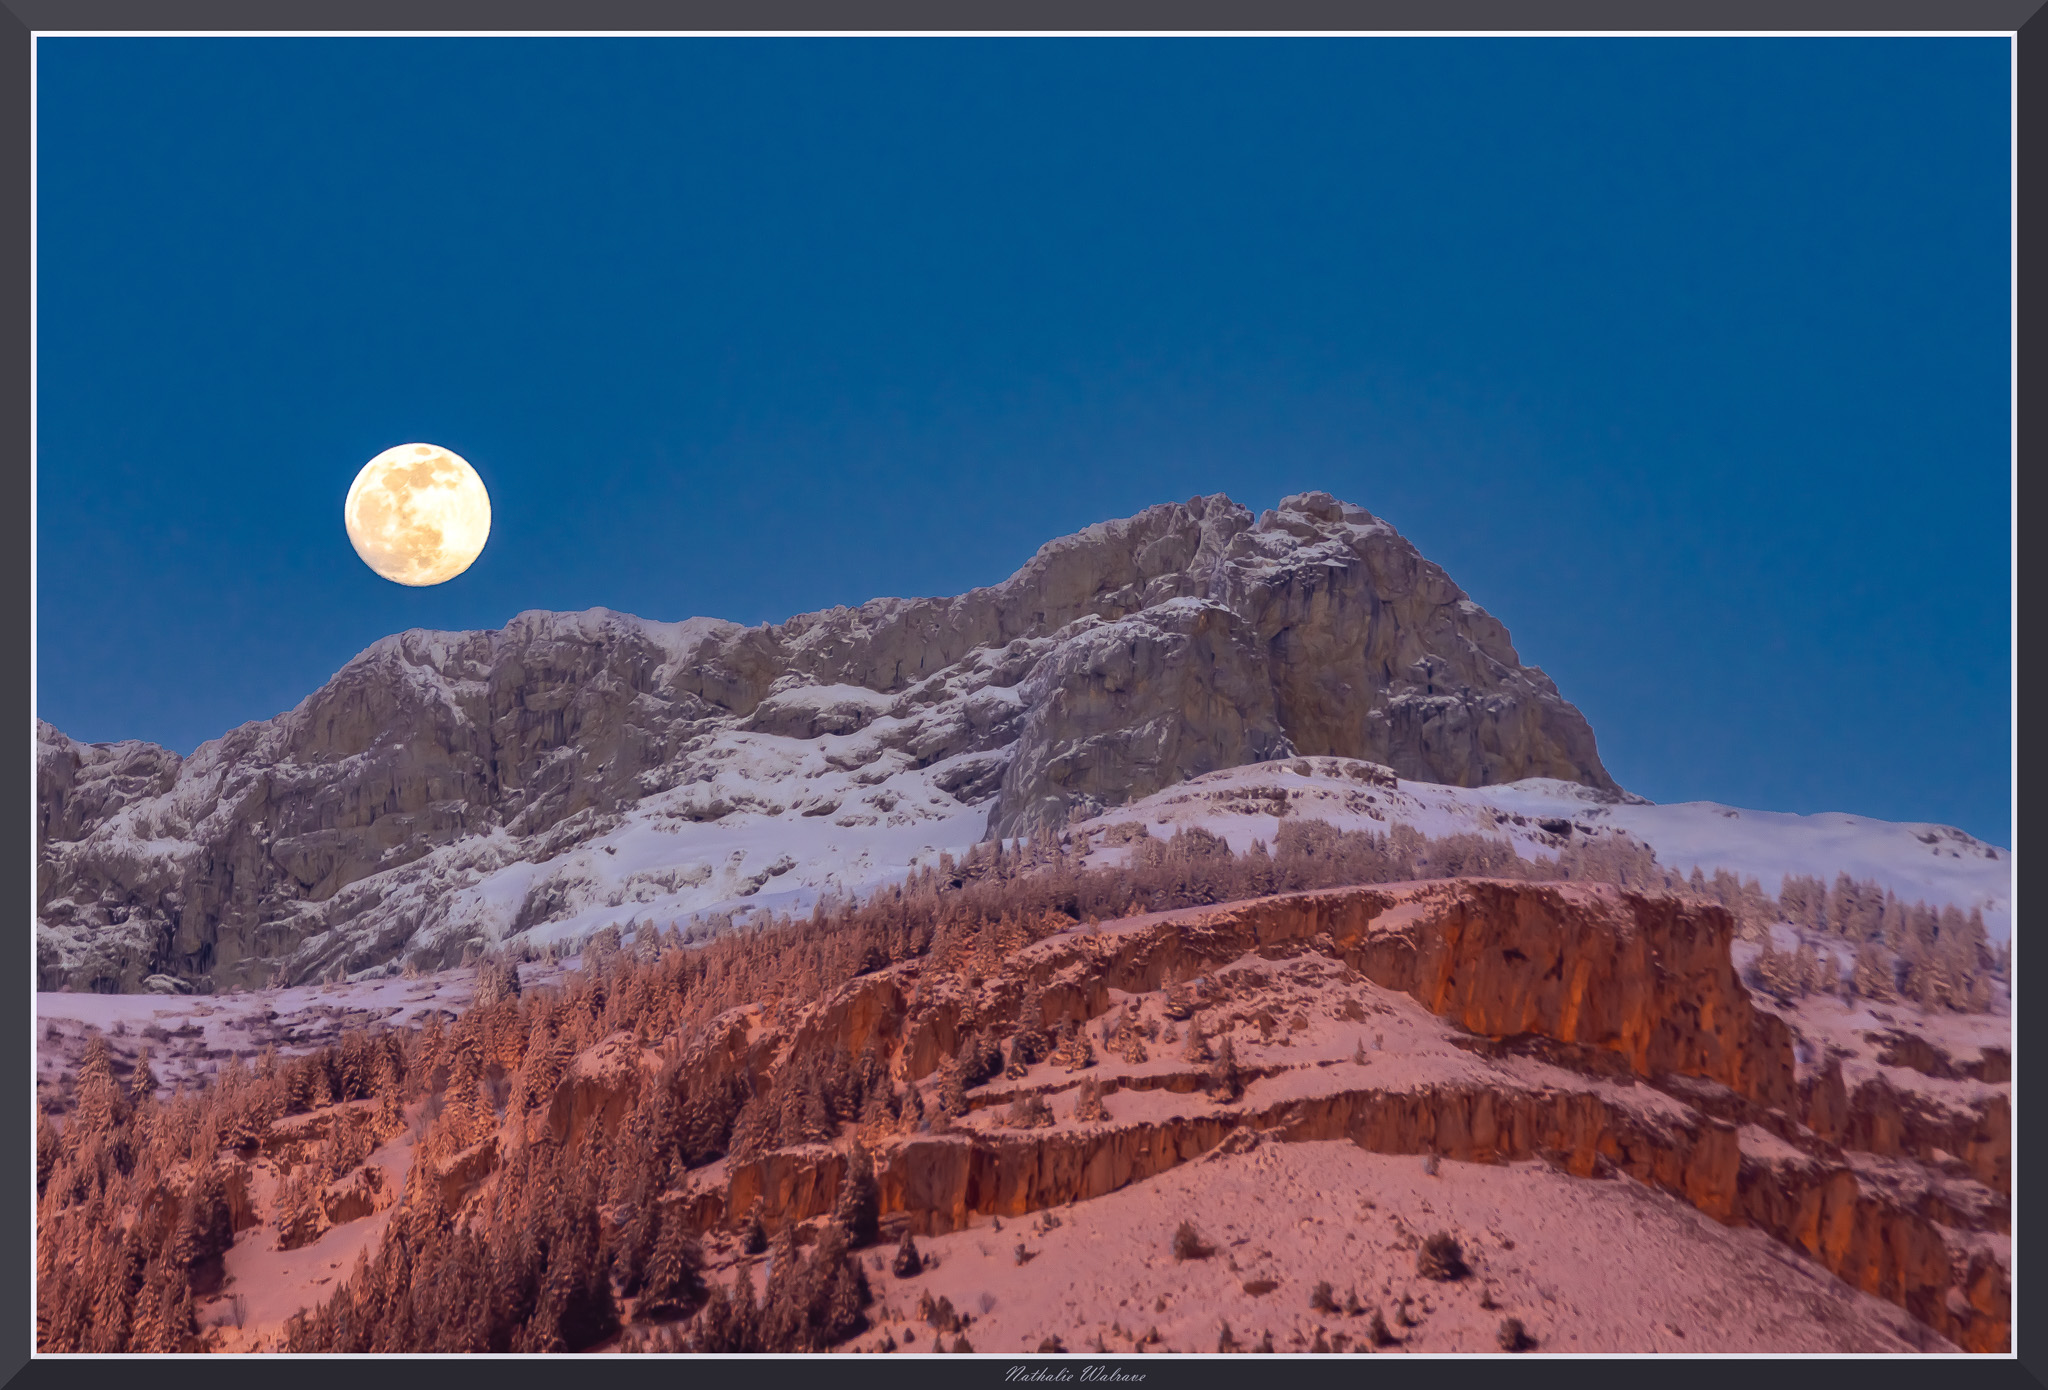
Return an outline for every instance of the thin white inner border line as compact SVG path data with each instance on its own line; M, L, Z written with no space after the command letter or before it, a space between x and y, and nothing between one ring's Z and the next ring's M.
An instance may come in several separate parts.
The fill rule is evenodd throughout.
M447 38L543 38L600 40L634 38L909 38L932 37L993 38L1248 38L1279 40L1325 38L1671 38L2003 38L2016 39L2018 31L2005 29L1877 30L1331 30L832 30L515 30L178 30L34 30L33 38Z
M31 743L30 768L39 767L39 743L36 714L38 682L37 522L38 390L38 154L37 43L32 34L30 52L30 237L29 302L30 311L29 492L30 635L29 674L32 718L25 733ZM39 984L37 930L39 907L35 885L41 847L32 841L28 892L31 929L28 978L31 988L29 1068L31 1081L27 1125L31 1131L37 1130L39 1117L37 1039L41 1022L33 1001ZM29 1263L31 1358L41 1355L36 1334L39 1308L37 1241L35 1231L38 1203L35 1188L35 1140L32 1134L29 1145L31 1220ZM39 774L32 772L28 793L31 835L39 819Z
M2009 1002L2016 1000L2020 875L2018 867L2019 809L2017 747L2019 739L2017 579L2018 523L2017 508L2019 411L2018 406L2018 194L2017 37L2009 44L2011 108L2009 144L2010 270L2010 415L2011 485L2009 515L2011 537L2009 614L2011 623L2010 678L2012 807L2008 851L2013 866L2008 900L2007 985ZM2019 1053L2017 1031L2019 1009L2010 1005L2010 1103L2008 1191L2008 1232L2018 1229L2019 1184L2015 1180L2019 1154ZM2009 1351L2016 1357L2019 1337L2018 1298L2019 1245L2007 1236L2007 1255Z
M38 159L37 41L43 38L575 38L587 39L759 37L1171 38L1176 37L1319 38L2005 38L2009 45L2009 234L2010 680L2012 800L2010 926L2007 940L2009 997L2016 997L2019 901L2017 745L2018 741L2017 524L2018 440L2018 207L2017 30L1590 31L1556 30L1418 31L1188 31L730 30L564 31L527 30L345 31L94 31L31 31L30 114L30 600L31 768L38 752L33 713L37 678L38 224ZM31 1003L29 1014L31 1083L28 1129L32 1191L37 1099L34 1057L40 1020L35 1008L36 940L29 932ZM1929 1353L1688 1353L1678 1353L1679 1359L1781 1359L1787 1355L1859 1360L1925 1358ZM2019 1095L2018 1011L2009 1007L2012 1094L2009 1145L2017 1168ZM2013 1307L2018 1303L2019 1248L2008 1242L2007 1267ZM113 1355L44 1352L32 1342L30 1359L116 1359ZM1672 1359L1669 1353L1581 1353L1585 1359ZM31 1313L37 1298L33 1195L29 1257ZM1422 1353L1425 1359L1497 1359L1488 1353ZM2008 1352L1988 1355L2017 1360L2018 1318L2011 1318ZM451 1353L449 1358L532 1359L511 1354ZM39 809L34 777L28 789L31 827ZM163 1359L177 1354L120 1353L120 1360ZM2018 1183L2008 1196L2011 1223L2017 1225ZM37 920L33 872L29 884L30 922ZM310 1359L360 1359L345 1353L319 1353ZM813 1354L782 1354L768 1359L809 1359ZM1984 1358L1984 1352L1933 1355ZM977 1353L985 1359L1005 1359L1003 1354Z

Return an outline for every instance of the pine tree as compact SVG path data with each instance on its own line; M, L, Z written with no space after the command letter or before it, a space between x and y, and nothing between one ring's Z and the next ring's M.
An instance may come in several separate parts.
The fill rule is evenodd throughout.
M157 1353L167 1349L163 1344L169 1334L164 1322L167 1289L164 1267L160 1260L152 1260L149 1264L140 1290L136 1297L132 1314L128 1350L135 1353Z
M1938 946L1908 952L1906 980L1903 993L1930 1009L1947 1009L1955 1006L1956 982L1950 966L1947 952Z
M1788 1002L1799 993L1795 958L1776 949L1774 943L1767 937L1751 966L1751 974L1756 986L1783 1002Z
M1851 986L1855 994L1868 1000L1889 1001L1895 997L1892 972L1883 955L1882 949L1875 942L1865 942L1859 947L1851 979Z
M618 1319L608 1271L600 1261L594 1211L572 1197L549 1251L540 1304L549 1316L542 1329L553 1333L565 1350L582 1350L616 1331Z
M313 1105L309 1069L303 1060L296 1060L278 1067L274 1047L266 1048L262 1063L262 1069L280 1076L279 1101L281 1112L287 1116L305 1113Z
M112 1071L110 1051L103 1035L96 1032L89 1039L84 1050L75 1086L76 1114L72 1122L81 1139L108 1134L121 1116L122 1105Z
M795 1223L786 1223L772 1238L761 1300L760 1338L766 1350L781 1351L798 1349L804 1314L806 1275L805 1263L797 1242Z
M1109 1046L1113 1053L1129 1064L1138 1065L1147 1061L1149 1057L1140 1023L1134 1011L1128 1007L1121 1015L1113 1032Z
M452 1043L446 1105L438 1124L444 1153L460 1152L479 1142L490 1129L493 1118L490 1105L483 1093L483 1069L482 1044L472 1016L465 1016L469 1026L459 1025Z
M1237 1100L1242 1094L1243 1088L1242 1077L1235 1057L1233 1039L1226 1033L1212 1068L1209 1087L1210 1094L1219 1101L1228 1103Z
M737 1271L730 1292L723 1286L714 1286L707 1304L699 1318L694 1339L694 1350L709 1353L751 1353L765 1350L760 1335L761 1311L756 1304L750 1268L742 1262Z
M235 1094L220 1138L227 1147L246 1153L259 1148L270 1128L271 1098L263 1091L249 1090Z
M403 1131L406 1126L398 1084L394 1078L386 1084L380 1084L377 1091L378 1103L373 1125L373 1133L380 1139L389 1138Z
M955 1053L963 1089L983 1084L1001 1073L1005 1061L1000 1046L987 1032L977 1029L966 1034Z
M1930 947L1935 943L1940 931L1939 914L1922 902L1916 902L1906 913L1906 946L1901 954L1916 946L1923 949Z
M916 1133L926 1127L926 1114L919 1088L914 1083L906 1088L899 1118L899 1126L903 1133Z
M1907 921L1905 911L1894 894L1888 891L1885 896L1879 920L1879 935L1885 948L1895 953L1903 949L1907 931Z
M1991 960L1989 943L1981 909L1973 907L1964 922L1959 937L1959 943L1963 947L1964 957L1973 968L1981 969L1989 967Z
M317 1191L313 1185L313 1168L303 1165L282 1181L275 1194L273 1224L277 1228L278 1250L292 1250L310 1243L320 1232L321 1215Z
M1827 918L1833 933L1851 939L1858 939L1860 918L1860 900L1857 884L1844 872L1838 874L1828 903Z
M649 1260L642 1292L636 1307L636 1318L647 1316L686 1316L703 1301L705 1287L701 1272L702 1254L679 1211L672 1211L661 1219L659 1233Z
M872 1299L865 1273L858 1259L852 1255L841 1229L836 1226L825 1229L810 1262L809 1342L814 1350L832 1346L861 1331L867 1323L863 1310Z
M833 1219L843 1232L849 1246L858 1249L873 1243L879 1236L879 1189L875 1176L872 1158L865 1146L856 1143L850 1151Z
M224 1254L232 1245L234 1237L231 1209L228 1202L225 1179L218 1165L210 1162L199 1171L188 1194L183 1219L187 1229L192 1262L199 1262Z
M36 1160L37 1192L39 1199L43 1196L60 1157L61 1150L56 1126L39 1098L36 1113Z
M650 1195L645 1169L636 1166L635 1175L622 1181L616 1171L611 1185L616 1193L612 1211L613 1237L610 1244L612 1270L622 1294L630 1298L640 1292L657 1235L657 1216Z
M87 1332L82 1349L91 1352L121 1352L129 1349L135 1289L128 1272L129 1262L120 1243L110 1242L96 1263L93 1300Z
M866 1090L859 1117L859 1127L864 1134L872 1136L888 1132L895 1125L896 1116L892 1111L890 1103L892 1098L886 1086L874 1086Z
M189 1276L185 1269L174 1263L166 1263L158 1296L159 1301L156 1319L156 1350L166 1354L186 1351L189 1341L198 1334L195 1308Z
M1821 981L1821 972L1817 956L1811 944L1802 942L1794 956L1791 966L1791 979L1797 993L1802 996L1818 987Z
M1834 953L1832 949L1826 954L1818 958L1813 987L1816 993L1832 996L1840 994L1842 990L1842 984L1839 963Z
M1011 1041L1010 1060L1006 1075L1021 1076L1027 1067L1043 1060L1051 1049L1051 1042L1044 1030L1044 1003L1041 989L1034 983L1028 987L1019 1010L1018 1028Z
M964 1077L957 1059L949 1059L940 1066L936 1098L938 1111L951 1119L966 1115L970 1108L965 1093Z
M152 1049L146 1046L141 1049L130 1083L128 1099L131 1107L139 1110L144 1104L154 1102L159 1083L151 1065L152 1059Z
M1969 978L1962 1003L1969 1013L1988 1013L1992 1009L1994 997L1993 988L1989 977L1982 973L1973 973Z
M1061 1027L1060 1040L1051 1059L1053 1064L1069 1072L1081 1070L1095 1065L1096 1060L1093 1048L1084 1030L1076 1028L1072 1020L1066 1020Z

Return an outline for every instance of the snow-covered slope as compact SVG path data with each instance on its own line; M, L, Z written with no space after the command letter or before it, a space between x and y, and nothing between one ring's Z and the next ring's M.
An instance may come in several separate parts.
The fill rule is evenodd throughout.
M983 836L986 804L962 804L939 785L958 770L959 758L856 783L852 774L817 765L827 754L799 740L756 734L727 734L719 740L733 753L714 780L644 798L611 829L550 858L522 858L527 847L501 830L438 850L393 885L364 885L392 908L414 901L423 926L413 948L434 955L444 942L577 942L605 926L688 926L734 915L808 910L822 895L853 896L895 881L946 852L961 855Z
M822 895L853 897L895 882L946 852L959 857L981 838L986 811L940 790L951 763L899 771L869 788L811 763L828 755L796 739L735 733L717 780L647 798L609 831L539 862L519 858L520 844L500 832L438 851L392 884L363 885L403 915L428 921L413 947L431 955L445 943L575 943L604 927L709 925L731 916L808 910ZM1135 821L1163 839L1182 826L1201 826L1244 851L1255 838L1272 844L1284 815L1381 832L1400 822L1434 837L1466 832L1508 837L1525 856L1553 853L1570 840L1622 833L1650 847L1668 868L1753 875L1774 895L1787 874L1876 880L1906 900L1983 910L1988 933L2001 940L2010 934L2011 856L1950 828L1830 814L1799 816L1693 803L1665 805L1602 802L1577 785L1540 778L1486 788L1460 788L1396 779L1383 768L1346 759L1313 758L1254 764L1207 774L1075 826L1076 835ZM851 803L856 792L865 815L806 815L810 806ZM699 818L719 803L733 808L716 820Z
M1984 843L1950 826L1885 821L1837 813L1802 815L1746 810L1705 802L1654 805L1636 798L1618 802L1575 784L1540 778L1471 789L1395 779L1388 770L1343 759L1312 758L1254 764L1210 773L1103 815L1076 830L1136 822L1163 838L1182 826L1197 826L1222 836L1240 853L1256 838L1272 844L1284 816L1324 820L1339 828L1384 831L1399 821L1433 837L1466 832L1508 837L1524 855L1551 854L1570 841L1622 833L1650 847L1661 864L1687 875L1695 865L1710 875L1718 868L1756 879L1775 896L1787 875L1814 876L1831 885L1838 874L1877 881L1907 902L1981 910L1990 936L2008 940L2011 930L2012 858L2009 850Z

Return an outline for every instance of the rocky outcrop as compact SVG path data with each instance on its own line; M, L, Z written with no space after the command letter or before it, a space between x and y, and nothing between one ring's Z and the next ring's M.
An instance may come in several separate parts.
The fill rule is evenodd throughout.
M1439 883L1332 889L1133 919L1132 925L1098 935L1063 935L1030 948L1017 961L1007 990L1019 997L1034 982L1045 990L1046 1026L1091 1016L1107 1006L1108 990L1146 993L1202 974L1250 953L1284 955L1319 949L1480 1036L1531 1034L1614 1053L1643 1078L1672 1073L1709 1079L1766 1108L1794 1102L1791 1041L1780 1020L1753 1007L1730 962L1735 925L1724 908L1591 886L1464 879ZM912 1077L928 1073L920 1061L950 1054L951 1032L940 1004L922 1022L938 1036L906 1064Z
M237 1233L261 1224L262 1217L257 1208L254 1195L252 1175L247 1163L232 1161L222 1165L223 1187L230 1215L231 1228Z
M370 1215L393 1204L396 1195L384 1181L382 1170L375 1165L366 1164L325 1186L320 1197L322 1214L328 1226L338 1225Z
M1877 1046L1876 1059L1881 1065L1903 1067L1940 1080L1968 1079L1996 1084L2010 1081L2011 1063L2009 1047L1984 1046L1976 1060L1958 1060L1931 1040L1901 1029L1891 1028L1865 1035L1865 1041Z
M1040 831L1213 769L1299 753L1371 759L1407 778L1466 786L1553 776L1615 794L1585 721L1541 671L1521 665L1504 629L1382 520L1312 492L1259 517L1221 495L1158 507L1049 543L1006 582L950 599L882 599L755 628L703 619L661 624L610 612L523 614L499 632L409 632L377 642L291 712L234 730L185 757L143 744L83 745L39 725L39 977L42 988L136 990L153 974L215 988L376 969L403 956L427 968L454 963L464 950L587 907L574 878L535 876L509 906L473 887L501 869L557 859L652 806L672 824L746 816L826 817L849 830L985 807L989 834ZM776 872L677 862L616 893L699 891L707 903L755 894Z
M1616 791L1596 754L1591 728L1540 670L1521 666L1505 629L1387 524L1323 493L1296 496L1235 535L1220 557L1207 596L1244 615L1268 653L1281 724L1299 754L1342 756L1380 763L1411 779L1466 787L1544 776Z
M581 1146L592 1127L613 1131L634 1102L646 1074L659 1068L659 1058L641 1048L632 1034L620 1032L577 1056L555 1090L546 1124L555 1139L573 1149Z
M677 698L659 672L686 625L658 625L610 615L526 615L498 633L408 633L377 643L293 711L263 723L245 725L183 759L140 745L84 746L39 725L42 821L39 899L44 935L43 984L129 990L155 971L220 985L259 981L311 936L375 910L386 893L337 894L372 877L387 880L437 847L495 830L530 839L527 853L548 853L546 831L566 829L571 840L644 792L641 774L667 764L693 701ZM378 924L363 952L389 955L419 924L402 916Z
M1887 1157L1909 1157L1926 1164L1940 1163L1943 1153L1984 1186L2003 1194L2011 1193L2011 1114L2007 1093L1987 1087L1970 1098L1974 1104L1954 1105L1896 1086L1882 1074L1860 1081L1852 1090L1846 1085L1839 1060L1834 1060L1800 1085L1801 1119L1818 1137L1843 1147Z
M1200 600L1176 599L1118 621L1078 621L1061 644L1036 666L1019 689L1029 713L991 824L997 834L1056 827L1073 814L1143 796L1210 770L1289 755L1294 749L1281 727L1263 653L1255 635L1228 607Z
M1669 898L1487 882L1417 899L1405 912L1335 936L1339 948L1357 952L1367 976L1405 991L1475 1034L1502 1037L1525 1033L1620 1053L1639 1076L1673 1073L1716 1081L1763 1107L1789 1107L1795 1098L1790 1034L1775 1016L1754 1009L1730 962L1734 924L1724 909Z
M1240 1029L1237 1091L1218 1094L1210 1067L1104 1055L1086 1074L1108 1106L1108 1122L1089 1121L1072 1103L1080 1078L1047 1062L975 1087L949 1127L862 1133L873 1150L883 1218L922 1235L960 1230L977 1217L1010 1217L1107 1195L1188 1162L1221 1161L1260 1142L1348 1141L1374 1151L1486 1164L1542 1159L1579 1178L1627 1177L1673 1195L1724 1224L1758 1227L1853 1286L1897 1304L1957 1345L1986 1352L2010 1345L2010 1300L2000 1234L2009 1229L2008 1109L2002 1092L1968 1115L1865 1085L1846 1092L1838 1065L1798 1079L1787 1025L1753 1004L1732 968L1733 921L1719 907L1589 885L1455 880L1296 894L1061 931L1012 954L994 978L969 980L915 960L854 980L783 1027L726 1020L679 1062L674 1085L695 1092L731 1080L770 1090L786 1061L875 1051L899 1080L938 1092L938 1072L972 1034L1003 1038L1139 1012L1218 1034ZM754 1209L772 1226L829 1216L847 1164L842 1146L814 1143L714 1162L668 1198L701 1230L733 1229ZM1455 1031L1379 1052L1386 1000L1402 995ZM633 1081L624 1067L578 1063L578 1073L613 1079L576 1109L620 1124ZM1059 1122L1025 1128L1003 1117L1025 1095L1053 1101ZM1133 1111L1126 1096L1165 1097ZM1949 1174L1937 1149L1968 1170Z
M445 1209L452 1213L460 1211L467 1199L497 1167L501 1156L499 1140L493 1135L474 1145L442 1160L436 1171L436 1191Z
M1533 1090L1507 1085L1333 1089L1321 1095L1225 1108L1197 1107L1164 1123L891 1140L882 1145L877 1169L882 1211L921 1235L963 1229L977 1216L1013 1217L1106 1195L1184 1163L1227 1151L1226 1140L1247 1133L1285 1142L1343 1139L1381 1153L1432 1153L1453 1161L1489 1163L1544 1157L1580 1178L1619 1173L1677 1195L1723 1223L1754 1225L1804 1252L1847 1283L1900 1305L1966 1350L2003 1350L2010 1338L2005 1269L1986 1251L1953 1246L1936 1221L1860 1184L1853 1170L1836 1158L1745 1153L1734 1125L1706 1116L1654 1119L1600 1091ZM699 1229L737 1225L756 1204L772 1224L818 1218L831 1213L845 1159L818 1145L733 1164L722 1184L699 1191L687 1205Z

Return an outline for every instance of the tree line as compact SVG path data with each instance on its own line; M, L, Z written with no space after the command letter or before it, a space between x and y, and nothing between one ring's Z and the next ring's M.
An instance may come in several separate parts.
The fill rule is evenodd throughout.
M279 1345L300 1351L576 1351L624 1335L623 1346L710 1350L819 1350L859 1331L870 1294L856 1252L874 1239L874 1181L863 1140L908 1129L942 1128L966 1107L965 1090L1014 1065L1089 1046L1086 1036L1037 1030L1032 1007L1014 1036L968 1027L928 1101L873 1053L790 1056L761 1082L686 1064L724 1014L758 1004L776 1024L855 977L917 958L923 987L990 975L1026 944L1079 922L1349 884L1479 875L1689 893L1720 902L1752 933L1781 917L1859 952L1845 987L1875 997L1883 987L1938 1007L1982 1007L2005 957L1985 945L1981 917L1898 902L1869 883L1788 880L1776 899L1731 874L1678 876L1635 841L1602 837L1531 859L1482 834L1429 838L1402 824L1379 834L1299 820L1241 854L1203 829L1129 837L1122 864L1088 865L1085 848L1050 839L979 846L874 894L691 943L675 929L602 932L584 945L580 967L546 988L522 989L517 959L485 958L470 1005L451 1021L432 1014L420 1028L351 1033L304 1057L228 1058L210 1086L163 1095L145 1060L124 1083L96 1034L71 1079L64 1117L38 1114L37 1343L46 1351L204 1350L214 1339L194 1315L240 1225L257 1217L283 1249L315 1241L328 1224L328 1194L382 1146L410 1134L416 1151L383 1235L326 1300L289 1321ZM717 1159L849 1137L854 1145L838 1212L820 1231L759 1231L765 1274L758 1296L748 1268L729 1286L705 1277L703 1252L679 1192L688 1170ZM573 1151L548 1120L559 1086L581 1052L622 1032L666 1058L614 1130L592 1125ZM494 1172L453 1212L440 1177L484 1144L497 1145ZM260 1158L278 1175L267 1213L249 1211L249 1173ZM329 1118L318 1141L283 1123L318 1111Z

